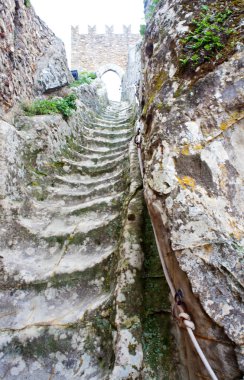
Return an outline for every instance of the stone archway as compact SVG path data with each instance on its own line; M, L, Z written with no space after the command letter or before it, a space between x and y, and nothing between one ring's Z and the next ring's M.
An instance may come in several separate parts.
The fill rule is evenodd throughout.
M111 71L116 73L119 77L120 77L121 83L124 75L125 74L123 69L119 66L111 63L112 64L106 64L102 66L96 71L97 77L101 78L106 72Z
M96 71L98 77L103 81L106 87L107 91L108 99L114 101L121 101L121 87L122 81L124 74L124 70L120 67L118 65L112 64L106 64L98 69L97 73Z

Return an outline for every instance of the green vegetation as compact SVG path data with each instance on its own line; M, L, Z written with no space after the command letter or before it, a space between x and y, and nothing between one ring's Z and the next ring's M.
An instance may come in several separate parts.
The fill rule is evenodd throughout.
M145 357L145 361L147 365L153 371L154 377L152 378L167 380L169 379L172 372L173 372L172 365L172 344L170 336L170 329L171 329L169 316L163 317L160 315L155 313L150 315L144 319L143 326L143 346Z
M140 31L139 29L141 36L144 36L146 31L146 25L145 24L141 24L140 27Z
M23 109L28 116L38 115L42 115L60 113L66 118L67 118L72 115L73 110L76 110L76 105L75 101L76 99L76 95L72 94L68 95L63 98L51 98L47 99L37 100L30 104L27 104L23 105Z
M166 281L164 277L156 245L153 231L150 219L145 204L143 215L143 251L145 255L144 264L143 289L144 306L142 326L143 324L143 348L146 367L149 371L148 376L150 375L152 378L169 379L172 373L171 360L173 347L170 332L170 314L169 291Z
M30 0L24 0L24 5L29 8L30 6L31 8L31 4Z
M70 84L70 87L77 87L84 84L89 84L95 79L97 78L96 73L87 71L82 71L84 72L79 73L79 78L80 79L76 80Z
M4 348L4 352L9 353L17 353L21 355L26 358L34 358L45 357L53 353L60 352L64 353L69 352L71 348L70 345L70 340L66 339L55 339L54 335L49 335L47 328L40 337L34 338L30 341L23 343L17 338L13 338L12 342Z
M222 55L218 52L223 49L229 37L234 31L228 27L228 20L233 11L227 8L223 13L215 11L217 10L210 11L208 6L202 6L202 11L197 19L193 19L192 23L195 28L187 34L181 41L183 45L184 56L183 54L180 59L181 66L186 66L191 65L192 67L196 67L205 62L210 60L215 57L218 59Z
M149 20L150 20L153 15L155 11L156 7L160 0L152 0L152 3L150 5L146 14L146 19Z

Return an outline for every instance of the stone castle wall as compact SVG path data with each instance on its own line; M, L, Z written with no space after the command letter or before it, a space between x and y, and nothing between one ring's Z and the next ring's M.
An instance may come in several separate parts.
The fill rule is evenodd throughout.
M140 38L140 34L131 34L131 26L123 26L123 34L115 34L113 26L106 26L105 34L96 34L96 26L92 27L88 25L88 34L80 34L78 26L74 27L72 25L71 30L71 68L74 69L81 70L85 69L95 71L102 66L110 63L115 64L126 70L128 55L128 49L130 45L135 45Z

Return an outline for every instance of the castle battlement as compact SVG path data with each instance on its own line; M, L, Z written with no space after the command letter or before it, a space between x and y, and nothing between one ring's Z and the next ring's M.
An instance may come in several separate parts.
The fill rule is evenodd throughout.
M78 25L76 26L71 26L71 29L73 33L81 35L93 35L97 34L104 35L112 35L110 34L123 35L127 36L131 34L132 34L131 29L131 25L123 25L123 33L115 33L114 30L114 25L104 25L104 33L97 33L97 27L96 25L90 26L92 25L88 25L87 29L87 33L80 33L79 31L79 27ZM139 34L134 34L137 35Z
M125 70L128 57L128 49L130 45L135 45L140 39L140 34L133 34L131 31L131 25L123 25L123 33L114 33L114 25L105 25L104 33L97 33L97 29L96 25L88 25L87 33L79 33L79 26L71 26L71 68L80 70L84 69L91 70L96 70L100 67L111 63L119 66Z

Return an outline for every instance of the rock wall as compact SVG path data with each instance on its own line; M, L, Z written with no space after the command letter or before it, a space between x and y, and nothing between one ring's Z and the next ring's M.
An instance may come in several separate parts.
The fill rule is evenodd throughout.
M139 104L138 98L139 92L138 93L141 73L141 43L139 43L134 46L131 46L128 53L128 61L125 74L122 80L122 91L121 95L122 99L129 101L129 102Z
M205 1L163 0L158 3L154 13L147 24L146 33L142 48L142 74L140 94L141 118L144 126L143 137L143 154L145 177L145 196L156 227L157 233L175 289L183 289L184 300L196 326L196 336L219 379L240 379L243 372L242 341L242 328L243 318L241 300L243 294L241 274L243 251L243 194L241 189L243 178L243 115L241 111L243 95L243 82L240 78L240 73L243 68L243 58L240 41L240 3L235 1ZM206 59L210 46L206 48L203 58L203 50L199 50L199 56L192 55L188 63L185 59L191 48L190 43L186 46L186 39L190 30L194 36L195 24L191 20L202 20L207 14L211 14L213 26L216 13L224 14L227 8L231 13L222 24L234 30L224 37L223 28L219 38L225 39L224 46ZM209 378L186 335L182 329L175 332L180 350L181 361L185 366L181 379Z
M0 35L1 39L0 60L0 117L3 117L4 114L17 103L49 90L63 86L72 80L67 64L66 55L63 44L36 14L31 6L29 1L21 0L0 0Z

